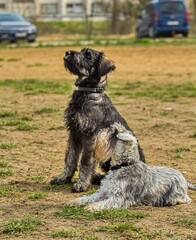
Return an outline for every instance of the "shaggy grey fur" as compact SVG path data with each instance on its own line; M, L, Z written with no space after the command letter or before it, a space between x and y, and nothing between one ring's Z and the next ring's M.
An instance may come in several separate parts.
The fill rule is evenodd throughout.
M65 157L65 166L64 170L59 176L52 179L51 184L63 184L70 183L79 164L79 180L73 185L72 190L74 192L86 191L90 185L92 181L100 180L100 175L96 174L95 169L96 165L100 164L106 173L110 168L110 155L102 150L102 145L105 141L104 136L105 133L99 138L100 144L95 144L97 141L97 134L102 129L108 128L116 122L120 123L127 129L132 132L125 120L119 113L112 103L109 97L104 92L107 82L107 74L115 70L115 64L101 52L89 48L85 48L80 51L67 51L64 58L64 62L65 68L69 70L72 74L77 75L75 85L78 89L74 91L71 99L65 112L65 123L69 133L68 148ZM143 161L145 160L143 152L138 143L139 158Z
M180 203L190 203L191 201L187 193L188 189L196 190L196 185L188 183L181 173L179 171L166 167L149 166L139 160L138 144L136 139L131 132L127 130L121 124L115 124L109 129L105 129L108 141L116 137L115 145L113 142L113 149L106 147L106 151L113 152L112 157L112 165L111 169L103 180L102 180L100 189L92 195L80 197L75 199L70 202L71 205L81 205L79 206L87 205L87 209L91 211L96 211L113 208L127 208L134 205L166 206L174 205ZM97 134L101 135L102 133Z

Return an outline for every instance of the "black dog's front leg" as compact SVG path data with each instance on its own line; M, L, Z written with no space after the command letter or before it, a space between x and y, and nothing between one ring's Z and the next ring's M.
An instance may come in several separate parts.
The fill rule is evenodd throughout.
M94 151L91 144L88 139L84 145L83 147L83 151L80 164L79 178L77 182L73 185L72 190L74 192L80 192L87 191L91 183L92 177L94 173L96 160L95 159L94 155Z
M71 180L77 168L77 166L79 159L81 151L81 145L72 138L72 136L70 136L68 143L68 149L65 156L65 167L63 172L58 177L54 177L51 181L51 185L57 185L62 184L71 183Z

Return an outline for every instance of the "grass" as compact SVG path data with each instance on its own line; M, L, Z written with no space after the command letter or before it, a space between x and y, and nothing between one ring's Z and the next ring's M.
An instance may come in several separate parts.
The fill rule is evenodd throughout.
M42 199L46 196L46 193L39 191L37 192L35 192L29 196L28 195L28 199L34 201Z
M6 127L11 127L15 126L17 130L22 131L32 131L38 128L37 127L37 126L28 123L33 120L32 116L24 115L21 114L21 115L17 112L9 110L2 110L0 113L0 117L1 121L0 122L0 126L1 128ZM1 143L0 146L0 148L4 149L8 149L16 147L16 145L11 143Z
M13 143L9 143L3 142L4 143L0 143L0 149L11 149L16 147L17 145Z
M152 84L140 82L131 83L127 82L119 91L119 86L115 87L111 86L111 94L115 96L123 95L129 98L137 98L142 97L153 98L163 100L176 99L182 97L196 97L196 84L194 83L172 84L173 83L161 84Z
M76 232L72 230L69 230L61 229L59 230L53 230L51 233L52 238L72 238L77 236Z
M138 234L144 233L144 229L140 227L135 226L135 224L131 223L119 223L121 224L111 225L101 226L97 228L97 231L101 231L114 232L118 232L122 233L126 231L140 233Z
M0 178L2 178L13 175L13 172L10 170L0 170Z
M15 111L7 110L3 110L1 111L0 112L0 118L7 118L11 117L15 117L19 114Z
M195 131L188 137L192 138L196 138L196 131Z
M8 62L12 62L21 61L21 59L15 58L11 58L7 59Z
M34 64L28 64L27 67L38 67L47 66L47 64L40 63L36 63Z
M179 217L175 220L174 224L176 224L180 226L189 227L196 227L196 218L190 218L188 219L183 217Z
M0 186L0 198L5 197L11 196L9 195L16 189L14 187L10 186Z
M3 161L0 161L0 168L3 168L10 167L12 166L8 163Z
M71 88L71 83L66 82L60 83L62 82L50 82L42 81L34 79L23 79L21 80L8 80L0 81L0 87L11 87L18 91L23 92L26 94L32 95L43 94L65 94L66 92L70 92Z
M178 147L173 151L177 154L184 152L188 152L191 150L189 148L185 147Z
M7 234L22 233L31 231L35 230L37 226L41 224L41 220L36 216L32 215L28 215L21 219L18 219L10 220L3 228L2 232Z
M58 109L53 107L45 107L43 108L42 108L36 111L37 114L42 114L47 113L45 114L53 113L58 111Z
M18 123L17 130L22 131L32 131L37 129L38 127L35 125L31 125L25 122L21 122L19 125Z
M113 96L120 96L122 95L129 98L136 98L143 97L159 99L163 100L167 100L176 99L182 97L196 97L196 84L192 82L179 84L174 84L170 83L164 84L151 84L142 82L138 82L132 83L126 82L120 89L115 83L111 83L109 90L112 97ZM26 94L65 94L66 92L71 93L71 83L58 82L52 81L54 82L47 82L34 79L24 79L22 80L5 80L0 82L0 87L12 87L16 90L22 92Z
M38 182L43 182L43 181L45 177L41 175L37 175L35 176L31 176L31 178L30 179L34 181L40 183Z
M94 212L92 213L88 211L81 207L71 207L66 205L66 206L63 207L63 209L55 213L56 216L68 218L73 219L77 218L78 219L140 219L145 217L146 215L146 214L138 212L132 212L128 210L124 209L118 210L113 209L111 210L105 210L97 212Z
M11 127L15 126L16 128L16 130L23 131L32 131L38 128L34 125L33 124L29 124L29 122L33 120L32 116L22 115L20 117L19 113L13 112L14 111L9 111L5 110L7 111L1 111L1 115L0 115L2 119L0 122L0 126L1 128L6 127ZM16 147L16 145L11 143L1 143L0 146L0 148L4 149L8 149Z

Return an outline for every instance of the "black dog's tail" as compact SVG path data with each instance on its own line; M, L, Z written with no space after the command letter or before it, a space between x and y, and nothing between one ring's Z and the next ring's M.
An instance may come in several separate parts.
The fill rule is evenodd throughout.
M195 190L196 192L196 184L192 184L188 182L187 183L188 185L188 189L193 190Z

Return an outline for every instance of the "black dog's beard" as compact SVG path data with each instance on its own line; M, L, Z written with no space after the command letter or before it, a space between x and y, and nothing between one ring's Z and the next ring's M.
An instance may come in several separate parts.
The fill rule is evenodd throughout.
M77 57L74 55L76 54L69 56L65 56L64 59L64 65L66 69L70 71L70 73L75 75L80 76L81 74L81 64L77 64L82 62L80 61L79 60L79 56Z

